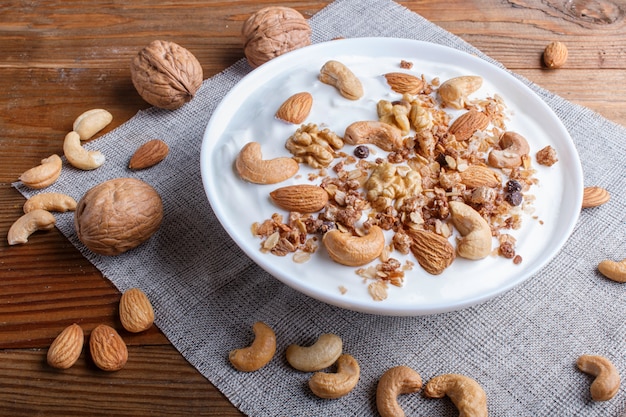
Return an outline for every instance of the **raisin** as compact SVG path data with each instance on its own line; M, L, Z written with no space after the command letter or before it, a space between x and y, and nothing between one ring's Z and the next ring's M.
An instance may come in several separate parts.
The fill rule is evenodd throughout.
M370 152L368 147L363 145L358 145L354 150L354 155L358 158L363 159L368 157Z
M522 185L516 180L508 180L505 186L505 190L509 193L511 193L518 192L522 190Z
M518 206L522 203L523 197L522 193L518 191L514 191L514 192L507 193L505 197L506 201L513 206Z

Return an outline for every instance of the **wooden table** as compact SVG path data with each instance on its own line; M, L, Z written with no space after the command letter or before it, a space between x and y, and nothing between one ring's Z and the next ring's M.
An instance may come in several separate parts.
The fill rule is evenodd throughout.
M92 108L106 108L115 118L107 130L117 127L147 105L137 94L130 80L129 59L153 39L168 39L188 48L201 62L207 79L243 57L240 29L245 18L263 6L280 5L296 8L307 18L329 3L314 1L269 2L264 0L167 2L162 0L112 1L51 1L41 2L18 1L0 6L0 193L0 377L0 414L9 416L132 415L238 416L242 415L208 381L184 360L157 328L135 336L124 333L132 359L121 372L107 373L98 370L84 353L74 367L61 372L46 366L47 347L63 327L78 321L87 333L101 322L121 329L116 313L121 293L56 230L34 235L26 245L9 247L5 237L11 224L22 214L23 197L10 185L24 172L52 153L62 154L62 140L78 114ZM456 34L521 75L570 100L589 107L617 123L626 125L626 7L622 0L424 0L399 3ZM561 70L547 70L541 66L542 49L552 40L560 40L569 47L569 60Z

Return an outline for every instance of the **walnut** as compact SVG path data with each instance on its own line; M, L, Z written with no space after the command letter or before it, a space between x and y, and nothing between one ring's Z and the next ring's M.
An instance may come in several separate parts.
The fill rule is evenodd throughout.
M250 65L254 68L282 54L311 44L311 29L306 19L297 11L291 8L278 6L263 8L249 17L243 25L242 32L244 39L244 53Z
M131 62L131 75L133 84L140 95L145 101L154 106L171 110L176 109L191 100L203 82L203 73L201 65L191 52L177 44L169 41L155 40L140 51Z
M99 184L87 191L78 203L75 212L74 222L78 238L93 252L104 255L117 255L136 247L150 238L159 229L163 216L162 200L156 190L146 183L137 179L129 178L117 178Z

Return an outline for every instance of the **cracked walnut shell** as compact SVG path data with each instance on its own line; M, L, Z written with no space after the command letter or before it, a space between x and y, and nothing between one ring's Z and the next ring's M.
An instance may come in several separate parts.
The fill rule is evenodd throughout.
M140 51L131 62L131 76L133 84L142 98L151 105L161 108L172 110L176 109L191 100L203 82L203 74L201 65L192 53L176 43L156 39Z
M285 53L311 44L311 29L307 21L298 11L288 7L272 6L261 9L252 15L243 23L242 34L244 38L244 53L250 65L255 68L272 59Z

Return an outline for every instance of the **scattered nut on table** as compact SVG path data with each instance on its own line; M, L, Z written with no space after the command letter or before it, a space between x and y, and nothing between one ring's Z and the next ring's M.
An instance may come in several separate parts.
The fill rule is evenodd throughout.
M56 218L49 212L42 209L36 209L24 214L13 223L8 232L7 239L9 245L14 245L27 243L28 239L35 231L42 230L50 230L56 225Z
M242 34L244 38L244 53L250 66L254 68L259 66L272 59L285 53L311 44L311 29L307 20L296 10L288 7L270 6L259 10L247 18L242 27Z
M120 254L136 247L149 239L160 227L163 217L163 207L161 197L153 187L143 181L133 178L118 178L103 182L88 190L78 202L74 215L74 223L76 232L79 239L87 248L96 253L111 256Z
M590 387L591 398L595 401L606 401L612 399L618 391L621 383L621 379L618 371L614 364L606 357L598 355L581 355L576 362L577 367L583 372L594 376L595 378Z
M562 67L566 63L568 56L568 50L565 44L561 42L557 41L553 41L546 46L543 53L543 60L547 68L552 69L556 69Z
M124 341L115 329L105 324L100 324L92 330L89 339L89 351L94 362L97 367L105 371L117 371L121 369L126 365L128 358L128 350Z
M47 353L47 363L51 366L58 369L68 369L77 361L82 351L84 340L84 334L82 329L78 324L74 323L63 330L54 340L50 346Z
M27 200L23 207L24 214L30 212L36 209L42 209L51 212L66 212L75 210L77 203L71 196L62 193L51 192L47 193L42 193L34 195Z
M308 384L312 392L318 397L328 399L334 399L342 397L346 395L352 391L358 383L360 376L360 366L354 357L348 354L342 354L336 361L336 373L316 372L309 380Z
M92 109L83 113L76 118L73 124L73 130L79 134L81 140L84 141L90 139L97 133L106 127L112 121L113 117L111 113L104 109Z
M272 328L263 322L258 321L253 326L253 330L255 337L252 343L246 347L233 350L229 353L229 361L235 369L245 372L251 372L259 370L270 362L276 351L276 336Z
M169 152L169 147L164 141L157 139L153 139L140 146L133 154L129 162L128 168L132 170L140 170L152 167L165 159Z
M64 154L70 164L76 168L83 170L92 170L101 166L105 161L105 155L98 151L89 151L82 147L80 136L77 132L71 130L65 137L63 145Z
M295 369L305 372L309 372L318 371L328 367L335 363L342 353L343 345L342 340L338 335L328 333L320 335L318 339L313 345L307 346L301 346L294 344L288 346L286 352L286 358L289 364Z
M45 188L53 184L59 178L62 168L62 160L58 155L54 154L41 160L41 164L26 171L19 177L19 180L26 186L33 189L40 189Z
M488 417L487 401L487 397L484 390L477 381L467 376L459 374L444 374L431 378L424 387L424 396L431 398L442 398L447 395L458 409L460 416L484 417Z
M621 261L603 260L598 265L598 269L604 276L613 281L622 283L626 282L626 259Z
M407 366L396 366L387 370L379 379L376 390L376 401L377 409L381 417L404 417L405 414L397 400L398 395L413 393L419 391L422 387L422 380L418 372Z
M146 330L150 328L154 321L154 311L151 303L146 294L140 288L130 288L123 293L121 297L118 310L121 323L126 330L132 333L138 333Z
M203 78L202 66L194 55L188 50L176 43L164 40L154 40L138 52L131 62L131 76L132 82L140 96L151 105L161 108L172 110L177 109L192 99L202 84Z

